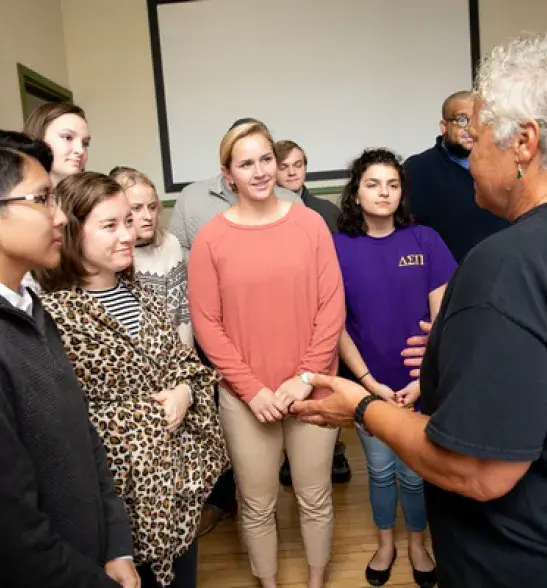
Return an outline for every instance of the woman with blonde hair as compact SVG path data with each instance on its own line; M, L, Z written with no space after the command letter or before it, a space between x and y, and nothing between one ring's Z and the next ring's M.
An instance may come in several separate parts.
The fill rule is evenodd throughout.
M120 184L129 200L133 215L133 223L136 233L136 242L134 252L134 264L136 275L141 282L153 288L157 295L165 299L174 324L178 330L184 343L193 346L193 338L188 307L186 267L184 262L182 248L176 237L162 228L160 220L162 205L153 182L143 173L133 168L121 166L112 169L109 175Z
M257 122L247 122L230 129L219 147L222 172L237 197L236 204L204 226L195 239L189 260L189 297L192 321L198 342L222 376L220 395L220 418L230 453L239 492L242 535L247 547L253 573L265 588L277 587L277 540L275 512L279 486L278 472L284 445L290 462L294 488L299 506L302 535L308 563L308 588L321 588L330 554L333 525L331 466L337 431L307 425L287 416L290 404L313 393L305 375L311 371L333 374L337 368L337 345L345 320L342 280L331 235L322 218L315 212L300 205L277 199L274 190L277 170L273 140L265 126ZM314 391L320 397L325 391Z
M182 343L167 312L164 301L133 279L132 261L135 236L131 206L120 185L107 175L85 172L68 177L56 186L56 196L68 220L59 268L37 274L44 292L43 303L54 319L76 374L87 397L90 416L105 446L119 495L124 499L132 524L136 562L144 587L197 588L197 534L202 504L227 463L224 443L213 398L214 385L218 379L214 371L203 366L193 351Z

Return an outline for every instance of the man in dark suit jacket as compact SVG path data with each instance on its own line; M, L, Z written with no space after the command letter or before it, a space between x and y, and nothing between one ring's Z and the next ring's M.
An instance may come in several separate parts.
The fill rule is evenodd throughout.
M439 233L456 260L460 262L474 246L487 237L509 226L509 222L496 216L488 210L480 208L475 200L474 182L469 170L468 157L473 147L473 141L469 133L469 125L473 108L473 101L470 91L459 91L449 96L442 105L441 134L432 148L408 158L405 163L405 188L411 204L411 210L416 222L430 227Z
M296 193L302 200L304 205L316 211L325 221L331 233L337 232L337 222L340 211L338 207L328 200L311 195L305 186L305 182L308 160L305 152L295 141L286 140L276 142L275 148L278 165L277 178L277 184ZM333 483L344 483L349 481L351 477L351 470L345 454L344 444L338 441L336 445L335 452L333 459L332 476ZM280 482L287 486L291 484L290 466L286 457L280 472Z
M0 131L0 530L0 587L9 588L139 588L140 581L132 560L131 528L123 503L117 496L103 446L89 419L86 402L53 320L43 309L38 298L21 284L24 275L35 267L53 268L59 262L62 231L67 219L54 200L49 174L54 157L46 144L17 133Z

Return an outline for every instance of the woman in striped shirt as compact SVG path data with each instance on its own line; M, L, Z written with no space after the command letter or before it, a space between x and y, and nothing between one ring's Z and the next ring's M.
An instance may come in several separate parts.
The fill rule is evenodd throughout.
M164 230L160 222L162 206L153 182L143 173L131 167L117 166L108 174L121 185L131 205L135 230L137 239L134 252L134 265L136 274L140 282L153 288L157 295L165 299L170 315L184 343L193 347L193 338L188 305L186 268L181 245L174 235Z
M88 398L90 416L103 440L119 494L124 498L133 526L134 552L143 587L170 586L174 588L197 588L197 533L202 504L227 463L225 447L214 402L214 385L218 379L214 371L203 366L191 348L183 345L167 311L165 301L133 279L133 250L136 238L130 204L120 185L109 176L85 171L66 178L56 188L56 194L68 221L59 269L41 273L38 278L44 292L43 303L55 320L77 376Z

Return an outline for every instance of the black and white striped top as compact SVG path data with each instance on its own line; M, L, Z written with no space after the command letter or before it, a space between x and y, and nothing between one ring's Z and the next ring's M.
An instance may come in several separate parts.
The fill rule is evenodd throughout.
M121 281L115 288L101 291L88 291L90 295L96 297L103 305L106 309L109 315L125 327L132 337L137 337L140 329L140 319L141 311L139 302Z

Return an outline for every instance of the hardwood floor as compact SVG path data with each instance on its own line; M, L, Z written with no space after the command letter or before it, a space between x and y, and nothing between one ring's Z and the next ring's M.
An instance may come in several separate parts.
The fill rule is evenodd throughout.
M353 472L351 483L334 487L335 530L328 588L360 588L368 585L364 576L364 569L376 549L376 537L368 497L368 477L365 470L363 451L355 433L345 430L343 439L347 446L347 453ZM200 540L199 588L257 588L257 583L250 573L246 555L240 543L236 523L232 521L224 521L212 532ZM306 588L306 564L300 534L295 500L291 490L282 487L278 504L279 539L279 562L278 585L289 588ZM400 588L415 588L411 568L406 555L407 543L402 517L399 512L397 532L398 559L393 568L390 582L385 586L396 586Z

